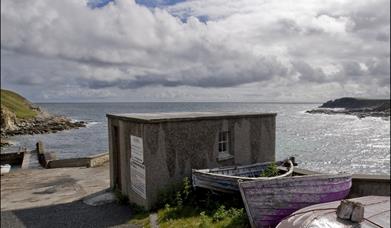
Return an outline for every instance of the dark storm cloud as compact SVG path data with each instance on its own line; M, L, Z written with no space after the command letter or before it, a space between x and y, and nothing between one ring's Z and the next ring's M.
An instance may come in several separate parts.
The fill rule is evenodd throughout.
M122 89L132 89L156 85L168 87L187 86L210 88L216 88L233 87L248 83L271 80L275 77L280 76L286 76L289 70L283 65L274 59L268 59L262 58L251 64L246 63L242 65L234 62L230 62L223 65L216 65L210 64L206 66L202 66L170 74L155 74L137 75L132 79L121 79L109 80L105 79L97 80L80 80L80 85L93 89L97 89L110 87L114 87ZM205 75L205 72L209 72L211 75Z
M320 68L315 68L311 66L307 63L303 61L294 61L292 63L295 69L299 75L300 80L305 82L314 82L321 83L327 81L326 76L322 69Z
M362 69L362 68L358 62L352 61L346 61L342 63L343 69L343 73L347 76L353 76L353 78L357 76L361 76L367 73L366 72L366 71Z

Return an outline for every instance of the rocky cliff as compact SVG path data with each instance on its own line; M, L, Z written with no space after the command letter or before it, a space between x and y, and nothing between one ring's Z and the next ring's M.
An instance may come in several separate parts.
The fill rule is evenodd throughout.
M17 129L16 122L17 121L15 113L11 112L8 108L2 105L1 106L1 120L0 118L1 124L1 131L15 130Z
M310 110L306 113L312 113L335 114L342 114L355 115L360 118L369 117L367 116L378 117L390 117L390 99L367 99L357 98L345 97L339 99L328 101L320 106L316 109Z
M383 109L389 108L390 106L390 100L384 99L363 99L357 98L345 97L339 99L327 101L327 102L320 106L320 108L342 108L349 109L370 108L374 108L383 107Z
M53 115L42 110L23 97L16 93L11 91L1 89L1 138L14 135L33 134L53 133L60 131L74 128L85 127L85 122L72 122L69 118Z

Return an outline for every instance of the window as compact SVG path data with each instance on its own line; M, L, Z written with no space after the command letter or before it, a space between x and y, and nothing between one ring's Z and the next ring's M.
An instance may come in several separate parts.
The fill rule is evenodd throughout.
M224 132L219 132L218 145L218 156L217 160L220 161L229 160L227 159L232 159L233 157L234 156L229 153L230 147L229 149L230 141L230 136L229 131L222 131Z
M229 133L228 131L224 131L219 133L218 148L219 153L224 153L228 154L229 152Z

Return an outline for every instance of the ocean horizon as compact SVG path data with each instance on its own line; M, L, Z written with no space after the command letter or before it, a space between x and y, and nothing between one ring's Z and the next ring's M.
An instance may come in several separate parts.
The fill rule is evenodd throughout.
M86 121L88 127L64 131L53 134L15 136L8 139L16 145L2 149L3 152L17 149L21 147L32 149L37 141L43 141L47 151L54 151L59 158L81 157L100 153L108 151L107 124L106 113L145 113L168 112L270 112L277 113L276 124L276 159L283 159L290 156L295 156L300 167L316 171L333 173L338 172L345 172L371 174L390 174L390 131L389 120L371 117L360 119L355 116L342 115L309 114L304 111L318 107L321 103L305 102L162 102L97 102L67 103L52 102L48 103L36 103L41 108L53 114L66 116L76 121Z

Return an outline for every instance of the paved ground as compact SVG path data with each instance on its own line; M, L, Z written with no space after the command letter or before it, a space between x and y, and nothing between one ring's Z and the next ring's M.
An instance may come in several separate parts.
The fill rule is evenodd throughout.
M124 227L135 227L134 225L126 224L131 218L131 212L129 207L120 205L113 203L95 207L87 205L80 201L75 201L75 202L64 204L60 204L35 208L22 209L11 211L1 211L1 228L36 227L46 227L50 228L55 227L113 227L117 226Z
M109 188L110 183L109 178L109 173L108 162L104 166L92 168L69 168L47 169L40 168L34 169L18 170L1 176L1 211L47 206L55 204L62 204L75 201L92 194Z
M90 206L83 203L81 199L106 190L109 186L109 176L108 163L103 166L94 168L71 168L49 169L36 169L18 170L1 176L1 227L106 227L114 226L129 227L133 227L125 223L131 218L131 212L129 207L120 205L113 203L100 206Z

